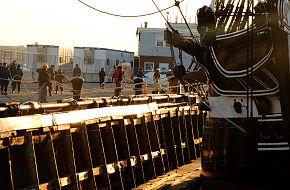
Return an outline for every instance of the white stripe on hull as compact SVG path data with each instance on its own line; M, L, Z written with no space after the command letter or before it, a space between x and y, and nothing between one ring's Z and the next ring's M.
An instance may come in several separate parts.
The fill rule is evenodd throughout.
M258 148L258 151L270 151L283 150L289 150L289 147L274 147L276 148L272 147L274 148Z
M288 142L277 142L275 143L258 143L258 151L270 151L285 150L289 150Z

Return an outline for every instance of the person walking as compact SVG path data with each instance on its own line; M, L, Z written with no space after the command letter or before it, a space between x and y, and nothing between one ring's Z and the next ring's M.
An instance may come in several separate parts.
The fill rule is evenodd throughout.
M144 75L143 69L141 66L138 70L137 75L136 76L140 78L145 78L145 73Z
M160 77L160 69L158 68L159 69L155 69L155 71L153 75L154 88L153 93L158 93L160 89L159 81Z
M115 71L115 89L114 94L115 96L119 96L121 95L122 87L121 83L123 79L123 77L122 66L119 65Z
M99 73L100 87L100 88L104 88L105 78L106 74L103 67L102 69L101 67L101 71Z
M135 89L135 95L139 95L142 94L143 90L143 86L145 74L143 73L143 69L141 66L138 70L137 74L136 75L136 79L135 77L133 81L135 85L134 91Z
M12 92L13 94L16 88L17 85L17 87L18 94L20 93L21 81L23 76L23 72L21 68L21 65L19 64L17 64L13 79L11 86L12 86Z
M3 63L0 75L1 85L1 95L7 95L7 90L9 83L10 78L11 80L11 74L9 69L8 68L7 63Z
M62 88L63 81L65 77L65 76L61 68L59 68L56 74L55 79L57 83L56 82L55 94L59 93L58 92L58 88L60 88L61 95L63 92L63 86Z
M53 81L55 80L56 70L55 72L54 68L55 70L54 65L51 65L48 69L48 71L50 75L50 82L48 86L49 88L49 96L52 96L53 86Z
M46 102L47 102L47 86L49 85L50 81L50 75L48 69L48 65L46 64L44 64L41 69L38 70L39 75L38 76L38 98L41 103Z
M112 80L113 83L115 80L115 73L116 69L115 64L112 69L113 69Z
M12 79L14 78L17 67L16 61L14 59L13 61L9 66L9 68Z
M73 77L80 76L81 74L81 69L80 69L78 64L76 64L75 68L73 70Z

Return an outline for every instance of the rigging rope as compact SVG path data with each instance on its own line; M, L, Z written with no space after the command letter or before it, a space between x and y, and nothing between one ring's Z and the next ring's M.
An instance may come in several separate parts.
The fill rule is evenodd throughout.
M193 40L195 38L193 34L191 29L190 28L186 19L179 5L180 5L180 2L176 0L175 1L175 5L179 10L184 20L186 25L189 30L190 34Z
M158 11L162 16L163 18L171 29L173 30L171 31L175 31L175 30L169 22L165 17L162 12L162 9L161 11L157 5L154 0L152 0L153 3L158 10ZM173 6L175 6L174 4Z
M81 0L78 0L79 2L88 7L101 13L106 14L112 16L120 17L129 18L140 17L149 16L160 12L160 11L164 11L169 9L175 6L175 5L170 6L159 11L159 10L154 12L144 14L136 15L123 15L107 12L96 8L90 5L89 5ZM185 0L181 0L183 1Z

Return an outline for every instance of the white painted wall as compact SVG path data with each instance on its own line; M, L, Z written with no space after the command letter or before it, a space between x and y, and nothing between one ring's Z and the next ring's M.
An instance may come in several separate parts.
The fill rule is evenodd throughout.
M113 66L117 64L120 64L125 62L132 63L134 62L134 53L125 51L116 50L100 48L93 48L94 50L94 54L93 61L89 64L84 62L85 52L86 47L75 47L74 50L73 68L77 63L81 69L84 76L87 82L98 82L99 80L98 74L102 67L109 76L113 74Z
M28 45L27 47L27 51L26 64L25 68L31 70L39 68L41 68L43 64L54 65L57 70L59 63L58 64L59 51L59 47L57 46L38 45ZM47 50L46 55L46 61L40 62L37 57L38 53L38 48L43 48L41 47L46 47Z

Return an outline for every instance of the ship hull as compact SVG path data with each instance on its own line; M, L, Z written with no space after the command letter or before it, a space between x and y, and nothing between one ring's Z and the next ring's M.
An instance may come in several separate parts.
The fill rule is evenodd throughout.
M237 113L232 105L243 97L221 98L216 97L212 106L212 111L209 112L206 124L204 128L202 150L201 158L203 171L202 175L205 181L206 189L212 189L209 184L216 180L225 184L219 187L225 188L227 183L231 188L233 184L246 187L269 189L280 189L277 187L289 187L290 183L286 180L290 178L289 171L289 146L287 138L287 131L283 123L281 113L275 113L275 104L270 112L266 115L259 115L256 109L258 104L253 103L253 113L254 117L250 118L246 117L246 109L241 108L241 112ZM247 103L241 101L242 106ZM279 108L278 101L276 107ZM276 102L272 100L272 104ZM222 103L223 108L220 107Z

